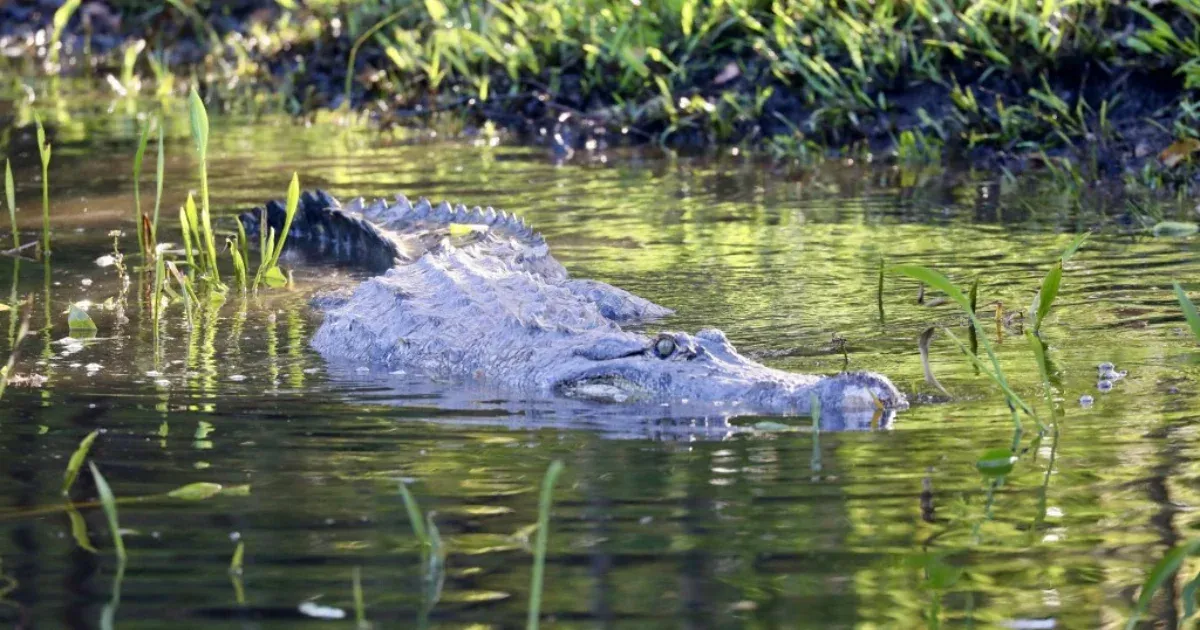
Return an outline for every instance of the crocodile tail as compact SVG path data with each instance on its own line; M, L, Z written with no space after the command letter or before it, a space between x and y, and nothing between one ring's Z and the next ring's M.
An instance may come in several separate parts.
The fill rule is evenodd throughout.
M390 231L401 233L421 234L451 225L486 225L492 234L513 239L530 247L545 246L545 240L519 217L504 211L479 207L469 208L461 204L452 206L449 202L443 201L435 206L427 199L421 196L414 205L405 195L397 195L394 203L377 200L364 207L360 200L358 210L368 220Z
M398 244L378 227L351 209L343 208L339 201L322 190L302 192L285 244L286 251L299 251L307 258L318 261L328 260L381 273L394 266L401 255ZM258 243L264 219L268 230L273 230L276 235L282 232L286 217L285 204L278 200L272 200L265 205L241 214L239 218L251 243Z

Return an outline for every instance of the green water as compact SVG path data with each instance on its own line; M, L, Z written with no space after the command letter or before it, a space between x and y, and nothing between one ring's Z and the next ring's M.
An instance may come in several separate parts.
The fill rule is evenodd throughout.
M915 404L888 428L812 436L808 418L784 419L800 431L742 431L590 418L439 410L440 385L428 384L403 397L373 377L331 376L306 341L319 321L306 302L312 290L353 281L345 272L296 268L297 289L212 308L188 329L179 306L170 307L156 347L141 274L132 255L122 313L92 307L100 337L80 348L63 343L69 302L119 300L123 284L116 269L92 262L112 249L109 231L121 228L120 249L133 251L131 168L135 131L124 112L57 128L51 184L56 250L51 266L0 257L0 295L33 296L33 328L15 372L49 377L43 387L10 387L0 412L0 626L23 628L98 628L118 569L104 515L94 504L80 507L95 554L76 542L60 491L66 460L88 431L101 430L90 455L119 497L152 497L195 481L250 489L197 501L160 498L120 505L129 557L114 618L116 628L227 628L354 627L352 572L360 566L367 618L377 627L520 628L525 620L532 555L526 545L542 473L555 458L567 464L555 495L543 611L547 628L863 627L1122 627L1149 569L1167 548L1196 535L1198 355L1170 292L1170 281L1195 278L1194 241L1130 236L1114 218L1124 207L1076 203L1052 183L1001 184L990 174L915 178L911 173L836 165L807 175L737 157L671 159L648 151L582 155L558 165L541 149L387 138L321 126L219 121L212 132L210 178L222 229L232 229L231 213L283 193L291 173L340 195L421 195L516 210L539 228L572 274L611 282L677 310L666 328L722 327L740 350L778 368L829 373L848 367L889 374ZM882 322L875 297L878 261L932 265L964 285L978 277L981 303L1026 310L1044 273L1078 230L1100 230L1067 266L1062 294L1045 328L1061 412L1058 435L1035 442L1030 422L1014 472L996 490L975 468L984 450L1009 446L1014 434L1004 401L941 334L934 340L932 365L952 401L923 383L915 338L928 325L942 323L965 335L961 317L949 306L918 305L914 282L887 277ZM397 488L403 479L433 518L448 549L441 591L431 600L419 549ZM991 329L991 305L980 310L1017 393L1041 405L1040 380L1018 328ZM32 240L40 223L40 189L27 128L12 134L24 240ZM182 117L169 138L164 216L174 218L187 190L199 188ZM1150 609L1160 627L1174 627L1191 566ZM1129 373L1110 393L1096 391L1096 365L1107 360ZM298 610L308 600L347 612L343 621L312 621ZM0 355L8 355L15 312L0 313ZM86 468L71 497L88 502L97 496ZM245 543L245 571L232 578L227 568L238 542ZM178 242L177 223L169 222L160 238ZM149 212L154 188L147 177L142 202Z

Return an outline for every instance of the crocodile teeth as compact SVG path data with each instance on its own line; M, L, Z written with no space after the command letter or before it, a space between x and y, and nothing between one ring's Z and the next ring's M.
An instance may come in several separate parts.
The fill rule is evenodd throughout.
M453 209L447 201L442 201L439 205L434 208L434 212L432 216L433 220L440 223L447 223L453 218Z
M428 200L424 197L420 197L413 210L412 217L413 220L421 220L429 217L433 210Z

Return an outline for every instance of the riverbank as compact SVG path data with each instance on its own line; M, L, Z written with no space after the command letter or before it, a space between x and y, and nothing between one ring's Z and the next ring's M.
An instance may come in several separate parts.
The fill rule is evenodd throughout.
M7 76L92 75L119 93L150 90L167 98L198 82L211 106L240 111L272 109L299 115L348 106L382 125L422 125L432 117L453 117L467 129L498 128L565 153L587 147L650 142L680 148L727 146L764 151L782 159L817 160L826 157L968 164L1014 172L1039 166L1080 182L1117 178L1158 186L1192 181L1191 154L1200 148L1199 63L1190 55L1200 44L1194 24L1200 9L1186 2L955 1L907 3L860 0L838 3L814 0L702 3L686 0L642 6L635 2L561 3L545 0L505 3L442 2L437 0L358 3L351 8L328 2L240 0L191 5L184 3L15 1L0 3L0 49Z

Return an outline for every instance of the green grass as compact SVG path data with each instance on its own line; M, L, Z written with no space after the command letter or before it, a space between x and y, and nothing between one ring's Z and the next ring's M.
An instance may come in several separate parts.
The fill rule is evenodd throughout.
M199 173L201 202L198 217L193 224L194 231L198 239L197 245L201 251L201 267L210 278L212 287L216 289L221 288L217 257L216 240L212 226L209 196L208 159L209 120L206 108L194 87L188 99L190 125L197 152Z
M16 219L15 188L11 167L11 160L5 160L5 193L7 208L9 213L13 244L13 250L20 250L20 238Z
M143 160L148 145L150 133L154 121L148 121L142 128L134 158L133 169L134 213L134 229L138 234L139 250L144 256L148 256L153 249L147 242L147 237L143 229L143 218L140 194L140 184Z
M544 585L545 563L549 533L550 512L554 486L564 467L562 462L556 460L550 464L543 479L538 506L538 524L534 546L534 563L531 577L530 598L526 626L527 630L535 630L539 627L541 603Z
M46 141L45 131L40 119L35 113L35 120L37 132L37 141L42 173L43 210L42 257L48 259L51 253L50 214L49 195L49 166L51 159L51 146Z
M205 90L211 102L242 110L273 104L292 112L354 98L368 108L385 98L385 121L426 120L427 112L477 110L505 112L545 96L545 121L569 113L645 139L698 138L709 142L754 142L780 156L814 160L832 147L854 154L871 138L891 143L879 153L912 163L939 162L951 147L988 147L1019 154L1048 153L1050 166L1061 168L1055 148L1080 147L1076 161L1085 162L1091 149L1138 141L1146 128L1118 124L1151 115L1123 107L1132 104L1117 87L1080 97L1075 65L1081 58L1141 76L1178 76L1178 102L1153 117L1174 138L1200 138L1200 106L1184 91L1200 87L1200 3L1190 0L1112 2L1107 0L741 0L635 3L618 0L479 2L468 0L396 0L354 3L321 0L281 3L284 19L255 33L259 45L251 51L240 37L222 37L205 24L217 7L173 0L165 5L126 4L118 8L131 23L149 17L192 25L211 48L202 68L165 68L160 58L147 54L159 96L171 95L189 74L209 77ZM331 39L340 39L345 55L329 61L346 70L336 94L304 95L295 88L306 83L303 68L279 74L266 55L304 53ZM132 84L131 64L140 49L128 45L111 51L110 67L122 69L122 83ZM906 90L926 90L927 96L915 104L904 99Z

